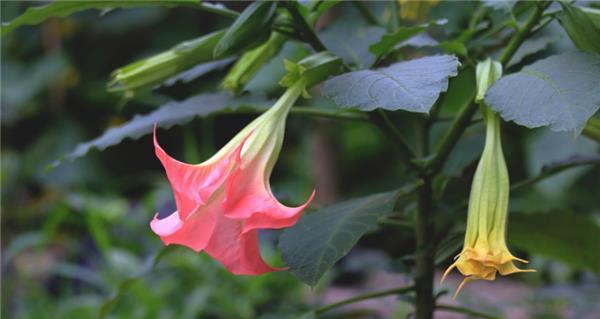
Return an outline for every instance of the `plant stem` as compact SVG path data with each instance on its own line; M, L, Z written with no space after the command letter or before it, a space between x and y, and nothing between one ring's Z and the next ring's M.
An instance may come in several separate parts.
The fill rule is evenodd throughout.
M526 179L515 184L511 186L510 190L513 191L536 183L546 178L550 177L563 171L575 167L585 165L596 165L600 164L600 158L596 157L586 158L576 159L572 161L561 164L550 166L552 167L542 169L542 171L539 175Z
M326 47L324 45L320 40L316 34L313 29L307 22L299 11L294 2L283 1L279 2L289 11L297 26L299 27L305 41L311 45L316 52L326 51Z
M473 316L477 318L494 319L498 319L497 317L483 313L472 310L467 308L456 306L441 304L437 306L437 310L443 310L457 313L461 313L469 316L469 317Z
M415 306L417 319L429 319L433 318L433 312L435 308L435 299L433 293L434 263L435 247L433 241L435 237L433 223L431 219L432 211L432 183L431 176L426 175L422 177L423 181L423 185L420 189L417 206L417 212L415 220L416 254L414 279L415 283L416 299Z
M399 150L402 161L412 167L415 165L410 160L415 157L414 153L390 119L385 111L381 109L377 109L377 110L369 113L369 116L374 123L379 127L381 131L393 141L395 145Z
M369 10L365 5L363 1L353 1L351 2L360 13L365 20L369 25L378 25L378 22Z
M426 165L429 175L435 175L442 168L450 153L466 129L477 109L477 104L472 101L461 109L455 121L448 132L444 137L436 154ZM536 5L535 10L530 16L522 27L520 27L510 40L506 48L499 59L503 66L508 62L525 39L525 38L536 24L542 16L544 9L549 5L549 1Z
M543 12L546 7L550 5L550 2L545 2L541 3L536 3L535 11L532 14L527 20L523 26L518 29L516 33L512 37L503 53L499 59L499 61L503 66L508 62L525 39L525 38L537 23L542 16Z
M349 120L368 121L369 117L363 113L345 111L341 111L334 109L320 109L312 107L298 106L293 106L290 112L292 114L312 116L328 118Z
M331 304L321 307L315 310L315 314L320 314L342 306L364 300L376 298L391 295L398 295L407 293L415 289L413 286L406 286L408 287L403 287L386 290L359 295L354 297Z

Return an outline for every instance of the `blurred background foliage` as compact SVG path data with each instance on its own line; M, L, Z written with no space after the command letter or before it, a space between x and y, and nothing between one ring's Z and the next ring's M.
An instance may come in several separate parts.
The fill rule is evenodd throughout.
M186 8L152 7L108 10L89 10L16 30L2 37L2 149L2 316L6 318L226 318L284 318L300 314L329 299L337 287L367 287L374 273L392 273L406 279L414 251L411 229L381 225L380 231L370 234L313 290L284 271L256 277L234 277L208 257L177 246L165 249L147 225L155 212L174 211L172 195L160 164L154 156L150 136L125 141L102 152L95 151L47 171L47 166L82 143L97 137L108 128L122 124L137 114L147 113L171 100L179 101L197 93L217 91L230 62L207 73L180 79L128 98L106 91L111 72L126 64L166 50L182 42L228 26L234 20L205 11ZM500 280L507 283L524 282L524 287L534 287L525 299L502 303L503 292L513 288L486 286L484 308L510 318L592 318L600 312L596 303L600 297L598 237L600 167L585 166L560 173L535 185L513 191L508 239L518 256L527 256L538 273ZM407 176L407 169L399 165L393 145L369 122L329 120L291 114L284 146L271 181L278 198L287 203L300 203L315 186L319 195L313 209L347 198L393 189ZM538 174L544 165L599 154L597 141L542 129L530 130L505 122L504 145L512 181L520 181ZM256 115L238 113L209 116L160 132L162 143L179 159L195 163L207 158ZM483 142L483 128L476 124L469 129L446 165L435 191L446 200L436 206L439 218L464 220L466 211L460 208L468 194L470 183ZM321 36L328 47L353 65L370 65L372 57L364 49L384 32L364 23L356 7L344 2L326 14ZM476 8L472 2L443 2L430 9L429 19L448 18L448 23L394 54L410 58L440 49L420 45L461 31ZM311 49L298 42L288 42L245 88L247 94L276 98L282 90L277 84L284 73L282 59L298 60ZM513 63L517 69L525 63L572 46L563 30L555 22L523 46L531 49ZM452 79L440 116L452 118L473 86L472 69ZM391 115L409 141L416 138L414 124L422 117L400 111ZM278 232L261 232L264 256L273 264L283 263L275 248ZM1 21L9 21L37 2L1 2ZM366 6L377 19L392 19L397 8L393 2L378 2ZM448 256L440 256L440 264L448 261L460 247L462 233L459 225L447 239ZM483 306L475 284L458 298L460 304ZM313 99L300 101L298 105L331 107L331 103L312 90ZM391 316L402 319L406 300L393 304ZM446 124L442 121L431 136L431 145L436 145ZM356 34L354 51L344 52L348 34ZM240 12L248 3L226 2L228 8ZM511 307L522 308L526 316L511 316ZM404 218L411 220L412 206L407 204ZM490 18L507 13L497 9ZM155 254L162 254L154 265Z

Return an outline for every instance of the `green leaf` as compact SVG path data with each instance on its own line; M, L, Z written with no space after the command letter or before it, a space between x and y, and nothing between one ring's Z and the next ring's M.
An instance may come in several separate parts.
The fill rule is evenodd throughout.
M275 15L276 3L268 1L258 1L250 4L227 30L225 34L219 41L214 49L213 54L216 59L230 54L234 54L255 43L262 43L261 39L264 38L264 41L269 36L270 26L274 19Z
M530 128L546 126L555 131L572 131L578 133L582 130L586 122L600 108L600 55L580 52L571 52L553 56L536 62L526 67L519 72L500 78L488 91L485 97L485 102L489 105L505 119Z
M576 6L571 5L563 2L559 2L562 8L562 12L557 16L561 24L577 48L584 51L600 53L600 29L586 13Z
M391 50L397 45L410 38L426 30L430 27L436 25L442 25L447 23L447 20L439 20L435 21L432 21L428 23L415 26L405 27L403 26L398 28L396 32L389 34L385 34L381 37L379 41L369 46L369 51L377 56L381 56L387 53Z
M51 164L53 168L58 165L65 159L74 159L86 155L91 149L103 150L107 148L118 144L127 138L137 139L152 132L152 129L155 123L159 127L168 128L174 125L180 125L188 122L195 117L204 117L230 111L233 111L245 106L261 109L273 103L262 97L244 97L236 99L224 93L216 94L203 94L195 96L181 102L171 102L148 114L135 116L132 120L118 127L110 128L99 137L88 142L80 144L70 153Z
M496 10L501 10L509 12L511 12L514 6L517 2L517 0L482 0L483 4L488 7L492 8Z
M364 234L374 229L378 219L392 212L397 198L410 193L421 184L413 183L398 191L387 192L354 199L332 205L316 212L304 215L295 226L284 231L280 238L279 246L285 263L291 267L290 271L298 278L313 287L325 273L329 269L340 259L345 256Z
M346 73L335 77L325 82L322 87L322 94L330 98L340 107L347 108L356 107L364 111L369 111L379 108L390 110L404 110L414 112L428 113L442 91L446 91L449 77L457 75L457 69L460 63L456 57L445 55L436 55L394 64L388 67L374 70L364 70Z
M288 72L281 80L279 84L285 87L290 87L301 78L305 79L307 89L332 75L340 73L342 66L342 60L336 56L327 51L322 51L306 57L299 62L283 61Z
M600 227L596 221L584 215L572 213L556 212L555 213L513 214L509 217L508 239L510 244L520 249L536 254L559 260L577 269L588 269L600 275L600 254L598 254L598 238L600 238Z
M537 37L533 37L525 40L513 55L509 62L507 63L507 67L513 66L521 62L525 58L533 54L537 53L546 49L551 44L561 39L560 35L552 34L548 34Z
M577 7L582 11L583 11L594 24L597 28L600 28L600 9L587 7Z
M345 19L329 26L319 33L320 38L328 50L341 57L346 64L354 66L358 68L368 68L375 62L376 56L369 51L369 46L374 40L380 38L385 32L384 28L376 26L368 26L355 20Z
M47 5L31 7L26 10L22 15L7 23L3 23L0 34L3 35L23 25L36 25L51 17L65 17L75 12L92 9L125 8L147 6L164 6L168 7L185 6L200 6L200 0L180 0L158 1L77 1L59 0Z

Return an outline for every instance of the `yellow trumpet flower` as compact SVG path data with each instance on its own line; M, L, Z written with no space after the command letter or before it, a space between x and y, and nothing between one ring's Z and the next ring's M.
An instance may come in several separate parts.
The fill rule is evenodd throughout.
M469 202L466 234L462 252L455 257L455 262L447 269L442 278L442 283L450 271L456 267L465 278L459 286L454 296L458 294L465 284L474 280L494 280L498 272L503 276L519 272L532 272L536 270L517 268L512 261L527 263L527 261L513 256L508 249L505 239L508 204L509 200L509 177L501 145L500 122L499 117L488 107L483 105L486 125L486 139L484 149L473 179ZM500 63L488 61L478 64L477 77L483 79L477 83L486 86L483 90L487 89L495 80L500 77L501 68Z

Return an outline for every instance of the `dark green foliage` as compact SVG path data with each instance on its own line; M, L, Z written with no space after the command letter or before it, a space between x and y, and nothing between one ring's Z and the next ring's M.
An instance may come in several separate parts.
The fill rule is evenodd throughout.
M2 35L3 35L23 25L33 25L38 24L51 17L65 17L76 12L89 9L101 9L124 8L128 8L144 6L164 6L168 7L189 6L200 6L200 0L180 0L158 1L80 1L58 0L53 3L42 6L32 7L28 9L25 13L10 22L2 24Z
M585 12L578 7L570 4L561 2L562 12L557 16L560 22L573 42L579 50L594 52L600 54L600 29Z
M391 213L399 195L398 191L372 195L339 203L306 215L293 227L284 231L281 237L279 246L282 251L285 263L291 267L290 271L299 279L312 286L316 285L321 277L340 259L347 254L350 250L364 234L374 229L378 220L382 217Z
M600 256L598 252L598 238L600 238L600 228L597 223L588 217L577 212L570 213L564 212L554 212L550 213L512 214L509 218L508 238L511 245L526 251L562 261L576 269L588 269L600 275Z

